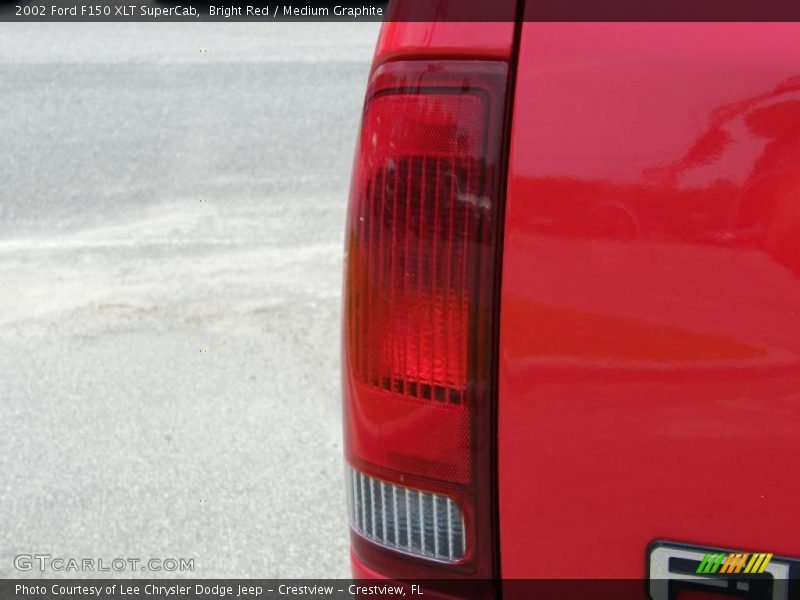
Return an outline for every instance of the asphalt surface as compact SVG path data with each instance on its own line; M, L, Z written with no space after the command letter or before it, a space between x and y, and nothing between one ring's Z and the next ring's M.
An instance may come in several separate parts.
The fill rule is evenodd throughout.
M0 577L89 576L93 573L16 571L14 556L37 553L66 558L194 558L194 572L178 575L202 577L341 577L349 575L341 435L338 362L342 243L349 173L369 63L378 31L376 24L291 23L93 24L7 24L0 26L0 484ZM119 576L163 576L172 574L122 571Z

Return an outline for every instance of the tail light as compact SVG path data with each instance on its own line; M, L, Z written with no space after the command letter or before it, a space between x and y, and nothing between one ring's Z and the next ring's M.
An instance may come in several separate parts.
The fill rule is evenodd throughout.
M348 218L343 345L345 436L353 552L371 569L391 577L492 577L494 573L493 428L495 303L498 254L500 158L507 73L506 64L479 61L389 62L374 71L368 90L353 177Z

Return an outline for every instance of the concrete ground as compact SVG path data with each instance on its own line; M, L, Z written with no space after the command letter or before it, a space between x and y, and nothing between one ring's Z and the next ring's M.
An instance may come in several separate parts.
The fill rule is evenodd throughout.
M7 24L0 26L0 499L0 577L43 576L36 570L20 573L13 565L15 555L40 553L65 558L194 558L196 577L345 577L348 573L338 370L341 267L346 195L363 94L378 26L371 23L80 24ZM77 574L47 571L48 578Z

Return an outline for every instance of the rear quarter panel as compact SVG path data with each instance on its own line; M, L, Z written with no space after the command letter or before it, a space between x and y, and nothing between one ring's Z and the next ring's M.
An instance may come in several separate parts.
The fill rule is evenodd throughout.
M523 24L516 86L506 215L501 315L498 416L499 510L502 576L512 578L642 578L647 544L657 538L799 557L800 362L800 24L532 23Z

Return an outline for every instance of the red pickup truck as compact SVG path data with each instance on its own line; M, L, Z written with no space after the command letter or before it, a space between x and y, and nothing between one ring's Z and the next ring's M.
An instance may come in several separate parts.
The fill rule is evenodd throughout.
M356 578L593 579L686 580L713 592L723 573L769 578L774 600L789 592L777 582L800 575L791 557L800 557L800 26L796 23L564 23L527 21L522 15L513 22L386 22L380 34L365 100L348 213L343 326L343 394L352 566ZM641 598L662 596L656 584L640 587Z

